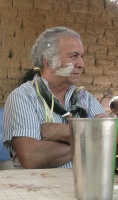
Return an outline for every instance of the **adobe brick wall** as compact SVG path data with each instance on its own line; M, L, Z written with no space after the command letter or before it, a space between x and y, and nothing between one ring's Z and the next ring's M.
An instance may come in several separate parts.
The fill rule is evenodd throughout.
M99 101L104 102L106 98L106 103L102 103L108 108L108 100L113 96L118 94L117 90L118 86L118 16L118 5L109 2L110 0L48 0L0 0L0 106L3 105L8 95L14 88L18 86L26 70L33 67L30 58L30 51L37 37L44 29L56 26L66 26L79 32L83 41L85 49L85 59L86 67L84 72L79 81L79 85L83 85L96 96Z

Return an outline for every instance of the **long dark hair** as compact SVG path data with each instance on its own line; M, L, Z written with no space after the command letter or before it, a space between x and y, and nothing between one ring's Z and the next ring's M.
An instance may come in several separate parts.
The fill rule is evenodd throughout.
M36 68L33 68L27 71L21 82L21 84L26 83L28 81L34 80L33 79L36 74L39 76L41 76L41 71L39 67L34 67Z

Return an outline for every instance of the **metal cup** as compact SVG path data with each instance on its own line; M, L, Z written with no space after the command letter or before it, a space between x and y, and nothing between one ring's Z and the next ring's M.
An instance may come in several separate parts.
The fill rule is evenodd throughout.
M94 118L90 119L84 118L86 119L80 118L69 118L69 127L71 139L72 158L73 164L73 171L74 181L75 195L78 200L112 200L113 196L114 177L115 165L116 146L118 125L118 119L108 118Z

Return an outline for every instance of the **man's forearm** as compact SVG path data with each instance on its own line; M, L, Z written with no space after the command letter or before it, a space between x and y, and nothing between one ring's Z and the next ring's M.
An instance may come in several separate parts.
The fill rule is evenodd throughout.
M42 147L43 150L41 154L39 155L41 156L40 159L41 160L39 168L41 167L42 168L49 168L58 167L70 161L71 159L72 161L71 152L71 146L68 144L56 142L44 141L41 142L45 142ZM42 162L42 167L41 165Z
M70 144L70 137L69 130L69 126L68 124L56 123L45 123L41 125L41 131L42 139L45 140L49 141L64 142Z
M70 161L71 159L71 146L68 144L56 142L48 141L41 141L31 138L24 137L20 137L18 138L13 138L12 143L13 147L15 150L18 158L23 167L26 168L30 169L33 168L51 168L60 166Z

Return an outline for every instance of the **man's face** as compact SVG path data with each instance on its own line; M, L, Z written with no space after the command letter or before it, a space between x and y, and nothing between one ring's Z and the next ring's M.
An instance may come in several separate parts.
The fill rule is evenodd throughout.
M112 109L112 113L114 113L118 118L118 99L115 103L115 107L116 108Z
M80 76L83 71L84 67L85 67L83 59L84 51L84 50L83 46L81 42L77 37L69 36L64 36L66 37L62 37L61 41L60 39L60 45L59 43L60 50L61 64L60 68L63 69L65 68L67 73L67 70L69 74L66 77L66 73L64 78L71 84L76 84L78 81ZM71 65L72 69L70 70L68 66Z

